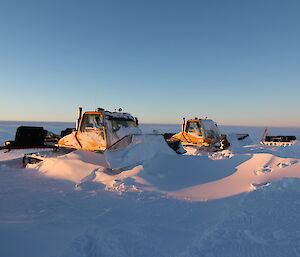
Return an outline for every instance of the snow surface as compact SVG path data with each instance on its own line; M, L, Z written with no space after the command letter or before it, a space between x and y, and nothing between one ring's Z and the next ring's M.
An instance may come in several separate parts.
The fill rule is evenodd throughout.
M41 163L25 169L21 167L21 159L26 150L13 151L0 154L0 256L102 257L129 257L176 256L180 257L201 256L207 257L218 256L226 257L255 256L300 256L300 221L298 217L300 209L300 141L289 147L273 147L257 144L264 128L222 127L220 131L229 133L249 133L252 140L245 145L236 140L230 149L214 153L204 153L192 148L184 155L177 155L169 148L161 137L136 137L137 141L128 148L101 154L80 150L62 156L52 157ZM0 123L0 141L6 141L18 125ZM177 132L170 130L175 128L179 130L180 126L142 125L143 130L149 132L153 129L165 132ZM299 135L300 129L292 128L277 128L279 134L292 134ZM108 169L112 164L116 166L128 166L120 173L111 174Z

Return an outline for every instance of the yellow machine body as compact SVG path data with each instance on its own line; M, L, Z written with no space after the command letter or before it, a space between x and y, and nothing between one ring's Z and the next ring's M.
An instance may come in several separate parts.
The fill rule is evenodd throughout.
M78 118L78 126L77 130L59 140L58 145L60 147L64 147L88 150L93 151L101 151L105 150L120 139L127 135L137 133L141 133L137 126L137 120L129 114L125 113L110 112L102 110L100 111L90 112L86 112Z
M212 145L213 144L220 142L221 136L218 130L217 125L214 121L205 119L201 119L195 118L196 119L191 119L183 122L182 131L179 133L174 135L173 137L177 139L181 140L183 145L191 145L202 146L207 147ZM209 126L205 126L205 124L209 124Z

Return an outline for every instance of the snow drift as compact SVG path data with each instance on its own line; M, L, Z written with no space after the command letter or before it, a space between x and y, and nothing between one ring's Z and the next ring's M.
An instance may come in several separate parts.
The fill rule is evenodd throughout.
M300 189L300 142L290 147L272 147L259 145L254 142L249 145L236 145L225 151L213 153L190 151L185 155L176 155L161 138L156 142L150 138L146 138L148 148L144 148L143 142L121 151L110 151L106 155L80 150L62 156L52 157L41 163L22 170L20 163L24 151L16 151L0 155L0 231L0 256L24 256L24 252L31 257L49 256L54 257L90 257L95 256L112 257L166 256L183 257L210 256L238 256L290 257L300 255L299 218L298 220ZM124 167L122 172L110 173L111 165ZM131 166L125 166L135 160ZM159 150L154 147L160 145Z
M223 198L254 190L261 187L270 185L273 181L288 177L300 177L300 159L299 142L292 147L281 147L277 148L259 145L241 146L219 152L199 155L177 155L169 148L161 136L145 136L135 137L135 142L126 148L108 151L103 154L80 150L54 158L49 158L39 164L30 165L31 168L35 168L46 176L68 180L80 185L84 184L86 189L88 182L94 187L104 188L120 193L131 190L144 191L152 191L172 197L193 201L204 201ZM112 166L122 169L111 170Z

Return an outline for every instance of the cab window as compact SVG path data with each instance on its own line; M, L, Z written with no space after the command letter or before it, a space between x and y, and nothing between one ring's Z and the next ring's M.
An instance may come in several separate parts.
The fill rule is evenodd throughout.
M103 122L101 116L100 116L96 114L87 114L89 115L84 115L82 122L81 129L81 131L92 130L99 129L99 130L103 129Z
M131 127L137 127L136 122L131 120L119 119L112 119L111 121L112 129L114 132L119 130L122 127L126 127L124 128Z
M187 124L186 131L186 132L191 134L195 136L202 136L202 134L199 124L199 122L190 122Z

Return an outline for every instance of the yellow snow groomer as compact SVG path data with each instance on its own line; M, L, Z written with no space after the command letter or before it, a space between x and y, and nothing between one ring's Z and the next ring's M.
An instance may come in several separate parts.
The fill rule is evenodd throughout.
M93 151L103 151L110 148L120 140L129 135L140 134L142 133L138 126L138 122L137 118L133 117L129 113L117 112L113 112L107 111L101 108L97 108L96 111L92 111L86 112L82 115L82 110L80 107L77 121L76 126L76 130L70 134L65 136L57 142L59 147L81 149Z
M196 146L204 149L211 150L226 149L231 145L227 139L226 135L220 133L217 124L213 120L207 119L201 119L197 118L187 120L183 119L182 131L179 133L174 135L173 138L181 140L183 146Z

